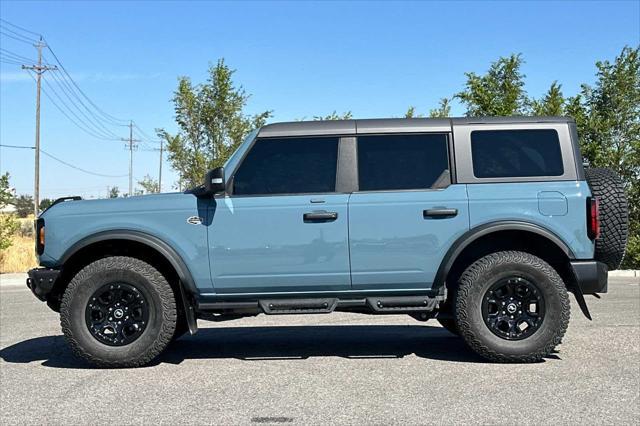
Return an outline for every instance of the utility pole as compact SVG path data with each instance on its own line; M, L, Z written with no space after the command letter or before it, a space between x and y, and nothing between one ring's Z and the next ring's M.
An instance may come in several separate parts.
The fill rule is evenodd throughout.
M34 187L34 216L37 218L39 210L39 195L40 165L40 104L41 82L42 74L48 70L58 70L56 66L42 66L42 48L46 46L41 36L40 39L34 46L38 52L38 64L33 66L22 65L22 69L30 70L34 71L37 77L36 81L37 85L36 96L36 123L35 146L35 164Z
M141 140L133 139L133 122L131 119L129 126L129 130L130 130L128 139L123 138L122 140L128 142L128 148L130 152L129 173L129 196L133 196L133 152L134 148L137 148L137 145L134 146L134 142L138 142Z
M163 151L163 139L160 139L160 153L159 172L158 189L158 193L162 192L161 191L162 171Z

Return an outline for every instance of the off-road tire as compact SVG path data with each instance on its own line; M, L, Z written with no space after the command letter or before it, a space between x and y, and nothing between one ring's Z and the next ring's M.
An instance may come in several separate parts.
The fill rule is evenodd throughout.
M114 256L97 260L88 265L75 275L66 289L62 299L60 314L62 331L75 354L96 365L106 367L138 367L147 364L159 355L171 341L176 328L177 314L175 297L171 287L163 275L156 269L144 261L130 257ZM93 293L99 288L113 282L123 282L133 286L143 293L148 301L149 311L148 325L137 339L123 346L110 346L99 341L91 334L85 320L85 310Z
M615 171L607 168L585 168L585 175L593 196L597 197L599 201L600 234L595 241L595 259L607 264L609 270L616 270L620 265L624 257L628 236L628 205L623 186L619 176Z
M456 296L454 314L459 331L464 340L473 350L486 359L496 362L514 362L521 363L536 362L549 355L561 341L566 331L570 316L570 305L566 287L558 273L545 261L529 253L514 251L505 251L491 254L479 259L466 269L460 278ZM540 326L533 334L521 340L506 340L493 333L483 320L481 306L486 291L496 282L510 276L522 277L534 283L544 297L545 315Z
M437 320L442 326L444 328L450 332L451 333L457 336L461 336L457 326L455 319L451 318L447 318L443 319L438 318Z

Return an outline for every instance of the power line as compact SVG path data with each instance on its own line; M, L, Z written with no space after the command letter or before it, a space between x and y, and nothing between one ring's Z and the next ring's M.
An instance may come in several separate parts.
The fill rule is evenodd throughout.
M48 44L47 48L54 58L57 63L80 94L100 113L107 119L111 121L114 125L122 125L128 121L128 120L119 119L105 112L100 108L82 91L78 85L73 79L55 53Z
M128 176L128 174L120 175L111 175L98 173L87 170L66 162L56 157L41 149L41 152L48 157L65 165L76 170L92 175L103 177L115 178L119 178Z
M0 31L0 35L2 35L8 37L17 41L22 42L28 44L32 44L33 42L32 40L28 39L24 39L13 36L1 30Z
M21 149L35 149L35 147L33 146L12 145L7 144L0 144L0 147L14 148Z
M82 105L89 115L85 114L82 110L77 104L71 96L76 94L68 90L58 78L55 72L50 74L53 79L64 94L72 105L76 107L76 108L95 129L96 131L104 134L109 137L114 138L118 138L119 136L105 126L96 116L77 96L73 96L80 101L81 106ZM51 86L48 82L47 85Z
M16 65L21 65L24 63L20 61L11 60L0 57L0 62L7 64Z
M0 18L0 21L10 26L25 32L33 35L37 37L41 37L41 34L31 31L27 29L14 24L4 19Z
M4 55L12 59L24 61L34 63L38 62L37 61L18 54L9 50L2 48L0 48L0 55Z
M76 119L71 118L67 112L61 107L58 104L49 93L48 91L43 88L42 90L45 95L54 106L71 122L77 127L86 133L95 138L103 140L120 140L118 139L113 139L108 137L102 136L96 133L88 127L84 127L81 123L80 125L76 120L83 122L72 109L70 112ZM68 110L69 108L54 90L53 88L52 90L64 105L65 105ZM29 72L30 77L35 81L35 77ZM45 80L47 87L51 86Z
M93 175L102 177L119 178L128 176L128 174L120 175L111 175L94 172L84 169L78 167L58 158L40 148L41 153L58 162L69 167L85 173ZM35 149L35 146L12 145L6 144L0 144L0 147L6 148L25 149Z

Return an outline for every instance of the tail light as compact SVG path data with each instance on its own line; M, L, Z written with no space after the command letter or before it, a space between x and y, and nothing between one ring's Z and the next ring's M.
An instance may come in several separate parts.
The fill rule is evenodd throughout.
M36 251L39 256L43 253L45 244L45 236L44 219L40 218L36 220Z
M587 200L587 231L588 237L592 240L598 239L600 232L599 207L599 201L597 197L589 197Z

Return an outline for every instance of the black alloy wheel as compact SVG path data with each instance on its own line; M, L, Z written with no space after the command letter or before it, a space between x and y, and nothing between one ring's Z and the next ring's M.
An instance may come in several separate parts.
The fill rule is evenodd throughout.
M85 320L90 332L98 341L111 346L122 346L127 345L139 338L145 330L149 320L149 304L144 295L132 285L124 283L106 284L93 293L88 302L86 309Z
M507 340L520 340L529 337L539 329L544 319L545 311L545 306L543 294L533 282L521 277L510 277L496 282L486 291L482 305L482 314L486 325L497 336Z

